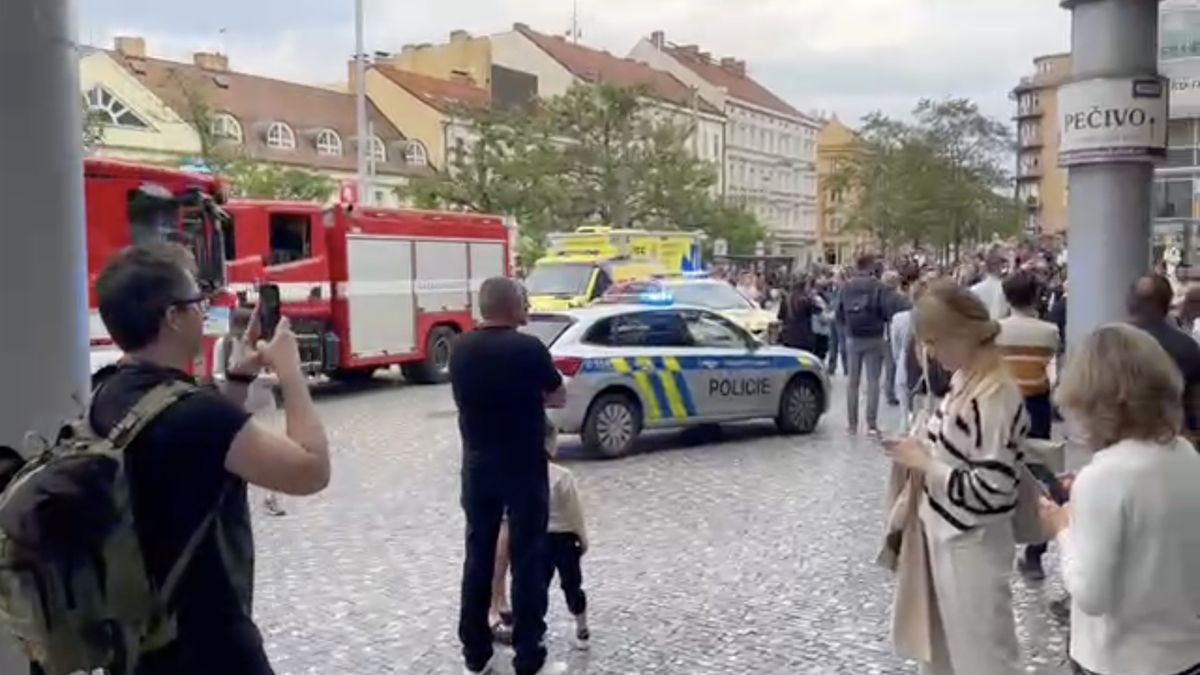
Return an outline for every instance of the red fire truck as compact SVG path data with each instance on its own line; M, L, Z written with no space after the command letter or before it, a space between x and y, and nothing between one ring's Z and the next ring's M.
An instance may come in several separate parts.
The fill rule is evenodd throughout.
M484 278L509 274L509 233L500 217L457 213L361 208L343 204L326 209L317 204L267 201L234 201L225 206L234 223L228 272L230 290L250 303L263 283L279 287L282 315L288 317L299 340L306 373L345 380L368 378L378 369L399 365L407 378L424 384L446 381L453 337L472 328L478 318L478 289Z
M228 329L220 319L227 316L234 297L223 292L227 240L223 233L228 226L228 218L219 205L223 200L222 185L216 178L159 168L92 159L84 161L85 193L85 211L89 300L89 331L92 371L114 362L122 355L113 343L99 316L94 289L95 281L108 260L120 250L133 244L155 241L174 241L190 249L198 264L198 280L202 288L214 298L205 330L206 340L204 355L210 354L212 341ZM195 365L199 374L211 374L211 365L206 360Z

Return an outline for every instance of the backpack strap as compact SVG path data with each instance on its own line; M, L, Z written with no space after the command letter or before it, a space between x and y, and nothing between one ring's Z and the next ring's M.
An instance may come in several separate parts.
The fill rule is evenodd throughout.
M227 485L222 490L214 507L208 512L192 534L169 571L158 593L158 598L162 607L166 607L172 598L184 574L208 532L212 529L217 516L221 509L229 489Z
M143 396L126 415L110 432L107 438L113 449L122 450L132 442L144 429L147 425L168 408L196 389L192 384L176 380L171 382L158 385Z

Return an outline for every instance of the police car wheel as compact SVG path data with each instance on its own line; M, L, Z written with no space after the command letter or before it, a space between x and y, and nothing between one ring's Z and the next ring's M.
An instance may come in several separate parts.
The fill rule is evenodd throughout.
M641 430L641 414L636 404L626 394L606 394L593 402L585 422L582 437L584 448L590 453L614 458L626 455L632 448Z
M790 381L780 401L780 408L776 422L781 432L788 434L809 434L817 427L821 414L821 392L818 385L807 377L796 377Z

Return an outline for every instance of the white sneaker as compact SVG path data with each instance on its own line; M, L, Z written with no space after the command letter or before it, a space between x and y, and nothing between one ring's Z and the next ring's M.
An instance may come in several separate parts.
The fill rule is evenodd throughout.
M573 639L573 644L574 648L581 651L585 651L590 649L590 631L585 628L581 629L577 629Z
M482 670L476 671L464 666L463 671L463 675L492 675L497 672L497 668L499 663L499 653L494 653Z
M562 662L551 662L547 661L537 673L536 675L564 675L568 672L568 668L566 664Z

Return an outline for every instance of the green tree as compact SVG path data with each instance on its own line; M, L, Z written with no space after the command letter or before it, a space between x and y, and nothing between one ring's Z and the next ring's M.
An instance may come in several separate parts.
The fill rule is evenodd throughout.
M324 202L331 198L336 189L336 184L332 179L324 175L300 169L244 160L226 162L222 173L230 183L233 196L242 198Z
M412 182L401 194L420 206L461 209L515 216L524 236L522 250L532 257L544 247L546 233L589 223L674 229L704 229L728 219L729 212L719 209L711 194L717 178L715 167L692 156L687 147L695 131L693 124L660 113L648 103L644 90L601 85L574 89L527 111L458 110L455 115L472 122L475 141L451 153L447 167L437 176Z
M82 107L82 141L85 152L89 152L103 143L106 126L106 115L102 112L90 109L86 101L84 101Z
M704 231L709 236L705 243L706 255L711 257L713 245L717 239L727 240L730 255L753 255L757 242L765 240L767 234L766 229L754 214L740 205L732 204L721 204L714 201L706 208L701 220L695 222L695 227Z
M847 229L869 234L886 250L901 244L930 245L956 254L965 240L983 241L997 234L1012 234L1019 226L1019 214L1011 197L1011 181L1003 165L1013 144L1006 125L982 114L974 103L961 98L941 101L921 100L914 109L912 122L899 121L874 112L866 117L859 131L860 146L857 151L831 179L831 187L852 196L847 206Z

